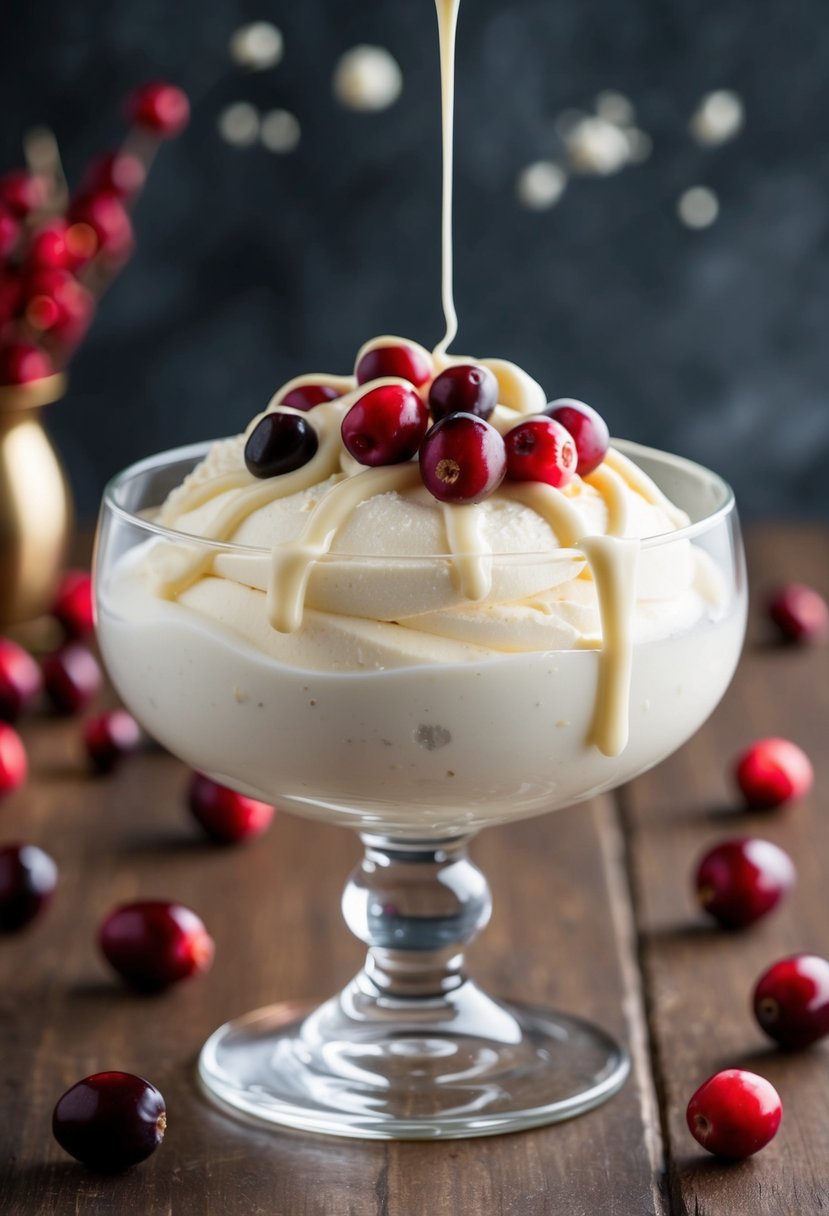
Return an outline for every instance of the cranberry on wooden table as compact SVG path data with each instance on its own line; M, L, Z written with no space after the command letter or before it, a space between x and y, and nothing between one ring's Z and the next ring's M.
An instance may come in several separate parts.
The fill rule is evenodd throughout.
M42 669L45 690L57 712L71 715L81 712L99 692L102 681L101 669L91 651L79 642L71 642L43 660Z
M756 741L738 757L735 770L737 783L748 805L757 809L770 809L805 796L811 789L813 782L813 769L809 759L800 747L791 741L780 737L770 737Z
M723 927L733 929L746 927L769 913L791 889L796 879L795 867L787 853L772 842L757 838L733 838L721 842L709 849L698 863L694 883L698 901L701 907Z
M13 723L32 705L42 687L42 675L37 663L31 655L14 641L7 638L0 638L0 720Z
M686 1115L688 1127L695 1139L712 1154L728 1158L740 1159L753 1155L770 1142L777 1132L782 1118L782 1104L776 1090L767 1080L753 1073L738 1069L726 1069L709 1078L694 1094L688 1104Z
M767 1035L784 1048L794 1049L807 1047L829 1034L829 961L819 956L807 954L799 954L777 961L768 968L756 983L752 999L753 1009L758 1022Z
M53 859L37 846L20 843L11 843L0 846L0 930L8 932L20 929L36 918L50 901L57 885L58 869Z
M805 645L815 644L824 641L829 635L829 606L823 596L814 589L804 584L792 583L775 589L768 600L768 614L783 637L792 642Z
M62 626L68 637L75 639L82 638L91 633L94 627L93 588L91 575L87 571L72 568L63 573L51 609L52 614Z
M127 756L139 747L141 740L141 730L135 719L124 708L106 711L87 720L84 725L83 732L84 745L93 769L100 774L112 772Z
M201 919L195 912L178 903L162 900L145 900L123 905L115 909L105 918L99 933L99 944L106 959L127 984L139 991L152 992L161 990L185 979L208 970L213 960L214 944Z
M54 1108L52 1123L53 1134L59 1145L70 1155L94 1171L104 1173L119 1172L143 1161L151 1155L162 1142L167 1126L166 1103L158 1089L143 1078L126 1072L110 1071L91 1075L78 1082L63 1094Z
M187 802L190 812L210 839L217 843L230 844L261 835L271 823L275 810L272 805L246 796L214 781L205 775L195 772L191 777L187 794Z
M28 773L28 763L26 749L15 728L7 723L0 723L0 797L13 792L23 786Z

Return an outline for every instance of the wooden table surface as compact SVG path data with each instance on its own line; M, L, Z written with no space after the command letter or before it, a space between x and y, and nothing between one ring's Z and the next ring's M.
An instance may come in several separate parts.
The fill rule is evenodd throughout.
M359 846L351 833L280 815L266 838L229 851L203 844L182 809L185 769L161 751L141 755L109 779L87 777L76 723L42 717L24 725L34 773L26 788L0 806L0 840L24 839L47 848L61 867L60 891L49 911L25 932L0 940L0 1211L6 1216L60 1216L70 1213L279 1216L676 1216L806 1216L829 1211L829 1044L786 1056L768 1047L748 1008L753 979L776 957L802 949L828 955L829 793L829 649L795 650L770 643L762 612L755 609L745 655L732 688L710 722L678 754L613 797L481 834L473 852L493 884L494 920L470 953L473 972L496 993L583 1013L625 1039L632 1051L634 1070L622 1092L598 1110L558 1126L509 1136L425 1144L335 1140L246 1127L214 1109L199 1095L193 1075L198 1048L211 1030L228 1018L280 998L323 998L344 983L360 964L360 948L339 918L339 894ZM83 1075L108 1068L139 1072L157 1084L167 1099L170 1130L154 1158L119 1177L96 1177L66 1157L50 1137L51 1109L63 1090ZM118 986L96 954L95 928L114 903L139 897L173 897L201 912L217 943L212 973L159 997L141 999ZM689 894L689 876L699 851L722 836L756 832L786 847L797 864L800 882L785 906L750 931L730 935L708 927ZM737 1064L766 1075L781 1092L785 1110L781 1133L764 1152L742 1164L723 1164L699 1150L684 1126L688 1096L712 1071ZM797 806L757 815L742 812L729 783L729 761L744 744L771 733L799 741L816 763L816 791ZM829 591L829 531L777 526L754 532L748 544L755 601L772 581L801 578Z

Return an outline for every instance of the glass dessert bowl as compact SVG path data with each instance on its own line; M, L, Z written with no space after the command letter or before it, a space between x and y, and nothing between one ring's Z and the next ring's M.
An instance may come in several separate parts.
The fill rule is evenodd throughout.
M360 833L366 853L344 890L343 913L350 930L369 947L365 966L345 990L306 1016L287 1004L258 1011L221 1026L203 1047L198 1070L204 1087L225 1109L292 1128L356 1137L413 1138L487 1135L553 1122L589 1110L618 1090L628 1071L627 1053L602 1030L570 1015L492 999L465 976L462 950L490 918L487 881L466 855L468 842L479 828L554 810L615 787L666 757L696 731L723 695L736 665L744 632L746 589L738 521L731 490L715 473L671 455L620 442L614 445L615 470L640 469L688 518L680 527L630 541L621 584L637 612L629 628L620 630L616 604L597 575L609 554L583 537L579 547L486 554L487 585L522 610L441 611L432 604L458 585L464 552L394 555L321 545L305 567L306 625L271 644L262 604L279 615L281 591L297 574L274 562L274 548L193 535L179 518L171 528L158 508L211 451L206 444L144 460L114 479L105 493L96 551L98 636L113 682L130 710L172 753L224 784L298 814L352 827ZM417 610L401 625L395 596L401 588ZM344 633L330 612L335 601L350 623ZM191 572L180 595L182 563Z

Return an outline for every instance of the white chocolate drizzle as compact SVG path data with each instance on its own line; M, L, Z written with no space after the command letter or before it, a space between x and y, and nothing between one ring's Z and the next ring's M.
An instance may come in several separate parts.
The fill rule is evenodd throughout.
M593 717L588 738L604 755L611 757L621 754L628 742L630 686L632 663L632 613L635 600L636 572L639 549L638 540L606 536L592 536L581 539L580 548L590 564L598 598L602 632L602 644L598 659L597 691Z
M453 145L455 46L459 0L436 0L440 49L443 168L441 213L442 268L441 273L441 294L446 327L444 337L435 348L436 357L445 354L457 334L458 326L453 291L452 220L453 172Z

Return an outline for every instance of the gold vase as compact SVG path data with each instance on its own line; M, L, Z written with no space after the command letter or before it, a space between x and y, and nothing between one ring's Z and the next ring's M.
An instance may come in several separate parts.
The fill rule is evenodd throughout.
M63 468L43 426L44 406L59 399L66 390L66 378L59 374L18 386L0 386L0 628L35 618L49 608L66 559L73 517L72 500Z

